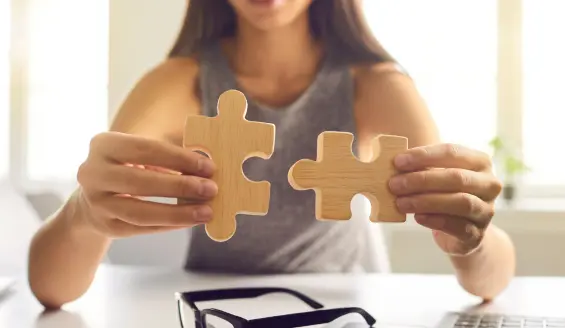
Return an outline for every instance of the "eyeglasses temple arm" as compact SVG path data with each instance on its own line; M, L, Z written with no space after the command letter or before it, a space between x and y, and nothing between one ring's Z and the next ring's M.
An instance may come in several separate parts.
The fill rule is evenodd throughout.
M240 299L249 298L253 298L273 293L283 293L291 295L299 299L311 307L315 309L323 308L323 305L307 296L299 292L290 289L277 287L273 288L268 287L266 288L237 288L229 289L207 290L181 293L181 298L193 308L196 308L195 302L199 302L215 300Z

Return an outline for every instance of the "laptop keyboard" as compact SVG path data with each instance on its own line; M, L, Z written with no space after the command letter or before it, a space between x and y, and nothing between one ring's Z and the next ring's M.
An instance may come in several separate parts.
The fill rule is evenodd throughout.
M500 315L491 314L459 314L453 328L565 328L565 317L561 318L531 317L525 316Z

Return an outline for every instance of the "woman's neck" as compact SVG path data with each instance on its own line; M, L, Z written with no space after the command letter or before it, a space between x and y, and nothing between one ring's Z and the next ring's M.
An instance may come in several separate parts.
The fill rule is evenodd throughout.
M321 57L321 47L313 38L310 32L307 11L293 22L282 27L265 31L260 30L241 20L238 24L238 32L231 47L230 54L233 67L238 75L256 77L268 75L279 78L291 77L304 74L309 75L316 71Z

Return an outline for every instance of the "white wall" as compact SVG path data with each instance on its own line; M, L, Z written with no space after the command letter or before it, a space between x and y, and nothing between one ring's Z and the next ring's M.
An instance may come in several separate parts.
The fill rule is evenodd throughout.
M164 59L168 51L172 45L180 28L186 7L186 0L169 0L165 1L145 0L119 0L110 2L110 51L109 84L109 100L110 116L112 117L126 95L143 73Z
M34 234L40 226L41 222L34 209L25 198L17 192L9 182L0 178L0 275L19 275L25 273L27 266L27 256L31 240Z
M127 94L143 74L165 58L181 26L184 15L186 0L169 0L165 1L147 0L119 0L110 2L110 48L109 87L109 115L111 119ZM183 231L170 233L144 236L115 241L108 255L111 262L116 262L130 264L141 264L150 263L160 265L180 266L186 251L187 232Z

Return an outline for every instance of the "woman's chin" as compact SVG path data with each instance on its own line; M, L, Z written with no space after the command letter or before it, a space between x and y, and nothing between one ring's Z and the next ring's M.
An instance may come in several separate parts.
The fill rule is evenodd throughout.
M306 12L313 0L228 0L241 17L244 17L247 22L256 29L263 30L269 30L278 28L289 24L302 14Z

